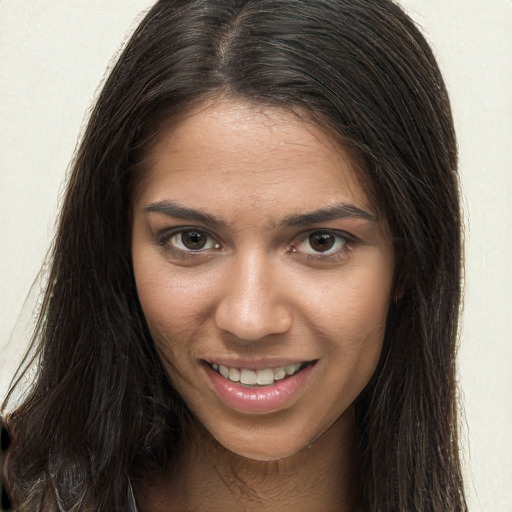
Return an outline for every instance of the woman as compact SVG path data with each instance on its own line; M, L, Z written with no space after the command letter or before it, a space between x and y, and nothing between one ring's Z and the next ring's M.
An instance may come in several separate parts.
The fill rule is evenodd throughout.
M34 340L39 371L29 394L7 417L14 441L9 457L9 481L19 510L224 510L427 511L466 510L458 456L454 357L460 292L461 249L455 138L447 95L431 50L410 19L390 0L165 1L155 4L136 31L108 79L94 109L74 164L54 246L50 280Z

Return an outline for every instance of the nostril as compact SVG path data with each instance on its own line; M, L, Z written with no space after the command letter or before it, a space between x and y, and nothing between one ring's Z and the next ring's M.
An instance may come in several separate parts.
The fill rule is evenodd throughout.
M241 305L220 304L216 312L216 323L219 328L234 335L238 340L249 342L257 341L273 334L282 334L286 332L290 329L292 322L292 316L290 311L286 307L268 303L253 309L239 307Z

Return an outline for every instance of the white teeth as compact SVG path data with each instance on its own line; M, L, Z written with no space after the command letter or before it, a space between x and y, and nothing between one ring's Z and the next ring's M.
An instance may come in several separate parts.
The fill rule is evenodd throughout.
M286 374L285 368L283 367L279 367L274 370L274 379L277 380L281 380L285 378Z
M253 385L257 384L257 375L255 371L250 370L246 369L242 369L240 373L240 381L242 384L249 385Z
M301 364L296 364L294 365L290 365L285 367L285 371L287 376L293 375L296 371L300 368Z
M230 368L229 371L229 380L236 382L240 381L240 371L236 368Z
M274 379L274 373L272 369L268 368L266 369L258 370L256 376L257 374L257 384L260 385L268 385L273 383Z
M225 378L233 382L239 382L244 385L249 386L253 386L257 385L262 386L266 386L270 385L275 381L281 380L288 376L292 376L304 367L304 363L299 363L292 365L285 366L274 368L266 368L258 370L240 369L233 367L229 367L223 364L211 363L210 365L213 370L217 371Z
M228 378L229 376L229 369L227 366L223 365L219 365L219 372L223 377Z

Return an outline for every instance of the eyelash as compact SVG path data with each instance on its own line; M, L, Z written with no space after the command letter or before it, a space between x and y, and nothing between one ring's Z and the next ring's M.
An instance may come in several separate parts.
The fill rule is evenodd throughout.
M311 260L315 260L320 262L325 261L330 261L342 259L346 257L348 251L356 241L355 237L345 232L331 229L314 229L302 233L294 239L288 251L293 254L298 254ZM330 247L324 252L315 251L311 244L311 237L314 235L324 235L328 237L334 237L334 247L341 242L341 246L334 250ZM304 251L298 251L295 245L297 239L302 244L304 243L309 244L313 252L311 254Z
M213 250L221 250L221 245L211 234L204 230L191 227L178 227L158 235L158 245L162 246L163 248L175 258L183 260L194 257L204 256L206 251ZM176 246L172 241L174 238L187 233L194 233L206 236L208 240L214 241L214 247L205 248L200 248L197 250L176 247ZM183 241L181 240L181 244L183 245Z
M308 259L320 262L324 261L326 262L345 258L348 252L357 240L354 236L342 231L331 229L313 229L301 233L293 239L287 250L287 254L294 254L299 255ZM158 235L158 245L161 246L176 259L184 260L192 258L205 257L207 252L211 254L210 251L220 251L223 245L212 235L205 230L192 227L178 227ZM182 236L187 233L191 234L194 233L206 237L206 245L213 244L213 246L204 248L202 247L196 250L187 248L181 248L176 246L176 242L171 241L176 237L181 237L177 242L183 245ZM334 243L342 246L333 251L329 248L324 252L314 251L310 243L312 235L325 235L329 237L334 237ZM314 253L308 253L297 248L297 245L301 245L304 243L308 244Z

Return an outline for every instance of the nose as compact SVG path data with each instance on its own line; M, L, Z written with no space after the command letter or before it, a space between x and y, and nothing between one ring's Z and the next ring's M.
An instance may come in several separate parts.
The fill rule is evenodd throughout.
M223 287L222 293L215 314L216 323L219 328L232 334L242 343L247 343L259 340L273 334L282 334L288 331L292 324L292 310L290 302L286 300L285 286L277 280L277 273L268 257L261 255L251 255L244 258L235 259Z

